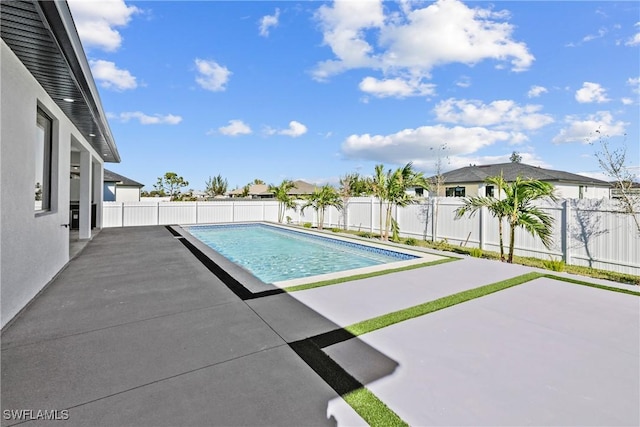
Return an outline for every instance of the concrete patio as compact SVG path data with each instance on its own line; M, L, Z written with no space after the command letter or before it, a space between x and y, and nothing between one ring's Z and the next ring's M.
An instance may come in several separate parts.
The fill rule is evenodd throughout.
M256 298L242 298L220 280L163 226L104 229L80 252L33 303L2 333L2 426L22 422L5 415L12 410L68 410L68 420L57 425L181 425L288 426L366 424L339 395L344 391L326 379L301 353L306 340L376 316L530 272L530 268L471 258L434 266L288 294L284 293ZM410 425L640 425L640 298L546 279L538 280L327 346L322 350L356 380L346 383L365 385ZM45 424L41 421L28 421L22 425Z

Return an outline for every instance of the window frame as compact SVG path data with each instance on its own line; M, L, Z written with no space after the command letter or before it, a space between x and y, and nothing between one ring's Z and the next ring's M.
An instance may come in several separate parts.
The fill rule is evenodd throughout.
M34 183L32 188L36 188L38 178L41 177L42 181L40 189L41 193L40 200L36 200L36 196L34 192L34 211L36 215L52 211L52 187L53 165L53 131L54 121L50 115L45 112L42 108L37 107L36 122L37 133L35 145L35 149L41 153L36 153L35 160L35 168ZM39 207L36 202L41 202ZM39 159L40 155L42 160Z

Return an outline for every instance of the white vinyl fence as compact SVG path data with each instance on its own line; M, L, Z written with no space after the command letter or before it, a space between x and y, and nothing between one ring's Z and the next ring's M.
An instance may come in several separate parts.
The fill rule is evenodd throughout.
M543 259L562 259L568 264L581 265L636 275L640 275L640 236L630 215L622 213L615 201L604 199L567 199L556 203L542 203L538 205L555 219L552 239L554 243L550 250L546 249L539 240L522 229L517 229L515 235L516 255L536 257ZM104 202L103 227L113 227L155 225L222 223L251 221L277 221L278 202L274 200L222 200L206 202ZM455 211L463 202L457 198L432 198L418 204L392 210L398 222L401 236L434 241L446 240L448 243L494 251L499 251L498 221L483 209L473 216L455 219ZM342 213L333 207L326 210L323 227L344 227L345 220L349 229L379 233L380 206L376 198L351 198ZM309 207L303 213L299 210L287 210L285 217L290 223L299 224L309 222L316 226L317 213ZM505 221L503 225L504 243L508 248L509 236L508 226Z

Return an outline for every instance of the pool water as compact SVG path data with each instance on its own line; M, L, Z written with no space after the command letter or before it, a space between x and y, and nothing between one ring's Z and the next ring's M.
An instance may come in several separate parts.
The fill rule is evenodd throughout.
M270 283L319 275L417 258L412 255L363 245L263 224L239 224L235 225L222 225L192 226L188 228L189 233L231 261L242 266L265 283Z

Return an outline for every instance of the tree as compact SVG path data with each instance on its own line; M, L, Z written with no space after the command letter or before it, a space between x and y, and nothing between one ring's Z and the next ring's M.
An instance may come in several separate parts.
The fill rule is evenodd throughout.
M498 190L498 197L467 197L463 200L466 204L456 210L456 218L459 218L468 212L472 216L483 207L487 208L492 215L498 219L498 228L499 240L500 258L503 263L505 260L503 238L503 221L507 213L507 207L506 202L502 197L502 192L507 184L504 180L502 175L486 178L485 183L495 185Z
M318 229L322 231L324 220L324 215L327 207L333 206L340 211L343 207L343 202L341 196L335 188L329 185L325 185L320 188L316 188L312 194L305 197L306 203L302 206L301 211L302 213L308 207L312 207L317 212L318 218Z
M596 153L596 157L603 172L613 180L614 191L616 192L616 199L620 205L621 211L632 216L638 232L640 235L640 223L638 217L640 210L640 196L633 194L632 190L634 182L635 175L631 173L627 165L626 158L626 141L622 146L615 148L611 148L608 135L603 135L599 130L595 130L598 135L599 149Z
M505 197L501 200L493 197L466 197L464 205L455 211L458 218L468 211L475 213L481 206L486 206L495 217L501 222L502 218L506 218L510 229L510 236L508 262L512 264L513 260L515 241L515 229L519 227L523 228L531 234L540 238L544 246L549 249L552 243L552 229L554 218L539 208L535 206L533 202L544 199L556 200L553 186L546 182L531 179L525 180L518 176L514 182L505 183L502 177L495 177L494 183L502 182Z
M339 191L343 204L343 212L346 212L349 201L351 197L357 197L372 194L372 183L371 179L362 177L357 173L352 173L350 174L346 174L339 179L340 186ZM348 226L346 216L343 222L344 229L346 230Z
M263 185L266 183L262 180L257 178L253 180L252 184L257 185Z
M441 152L447 151L447 144L443 143L439 148L437 153L436 168L436 175L431 180L431 188L435 188L435 197L433 206L432 219L434 227L433 229L437 231L438 227L439 207L440 201L439 197L444 193L445 178L442 172L442 159ZM432 240L435 240L436 233L433 233ZM449 158L450 157L445 156L448 162ZM429 150L433 150L432 146Z
M375 166L375 174L373 180L373 186L374 194L379 200L380 232L382 240L388 240L390 228L393 228L398 233L397 222L392 216L392 211L394 206L398 206L403 207L418 202L418 198L409 194L407 191L410 186L420 186L428 190L429 185L422 173L418 173L413 169L412 162L408 162L404 167L397 168L394 172L390 168L385 174L384 169L384 165L380 164ZM383 208L386 203L386 213Z
M408 193L409 187L419 186L428 189L429 185L422 173L414 170L411 161L403 167L398 168L394 172L388 171L386 181L387 188L386 190L387 206L384 235L383 240L389 240L389 231L393 229L393 240L397 240L399 231L397 219L392 216L393 206L404 207L419 202L418 198Z
M383 205L387 200L387 192L388 188L387 183L387 175L391 173L391 169L385 174L383 164L379 164L375 166L375 173L372 182L373 195L378 198L379 204L379 222L380 238L383 239Z
M296 210L296 205L293 196L289 195L289 191L295 187L294 183L290 180L284 179L279 186L269 185L268 191L273 193L275 198L278 200L278 222L281 223L283 222L284 216L286 209L291 209Z
M227 191L228 181L219 174L213 178L209 177L209 180L205 182L206 187L205 188L205 192L208 197L214 197L220 195L224 195Z
M517 151L513 151L510 157L510 161L513 163L521 163L522 159L522 157Z
M168 172L163 176L158 178L157 182L154 186L155 190L169 195L171 201L181 198L181 188L187 187L190 184L182 177L173 172Z

